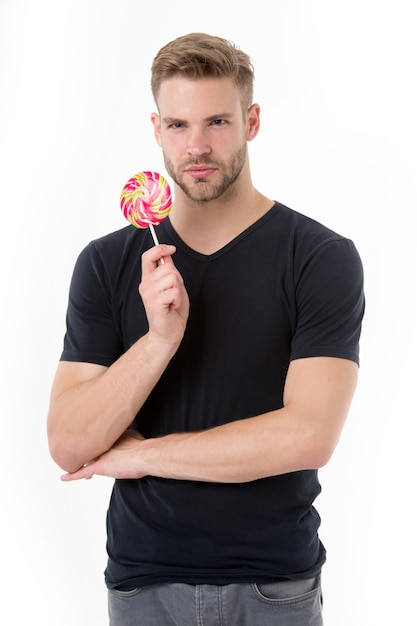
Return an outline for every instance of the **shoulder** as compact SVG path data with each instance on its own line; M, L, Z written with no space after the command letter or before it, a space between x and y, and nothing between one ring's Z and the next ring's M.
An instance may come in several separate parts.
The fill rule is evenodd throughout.
M150 246L145 230L139 230L132 226L128 226L119 230L92 240L81 250L76 259L71 280L71 293L79 298L82 293L84 298L90 299L97 296L97 291L113 295L117 289L126 287L126 282L131 278L132 268L140 268L142 252ZM137 280L136 274L133 280ZM126 268L130 268L126 273Z
M132 255L136 256L144 251L149 244L146 244L146 231L137 229L130 225L123 228L98 238L91 240L81 251L78 256L77 262L77 266L91 266L97 270L101 268L111 272L126 262L127 258Z
M329 255L338 258L342 261L351 259L361 264L359 254L353 241L344 235L339 233L311 217L277 202L274 207L275 230L282 235L291 251L294 259L302 263L307 263L318 256Z
M295 236L300 240L306 239L312 242L323 241L327 241L347 239L343 234L339 233L317 220L278 202L277 201L274 207L276 218L286 230Z
M136 244L137 235L140 231L132 226L126 226L123 228L95 239L91 240L82 251L81 254L85 252L91 254L97 254L106 255L124 250L125 248Z

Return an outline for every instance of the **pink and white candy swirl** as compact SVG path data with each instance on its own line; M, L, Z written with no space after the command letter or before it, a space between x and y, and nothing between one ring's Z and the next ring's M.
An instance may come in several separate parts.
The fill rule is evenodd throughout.
M155 172L145 171L137 174L128 180L122 191L120 199L120 203L122 211L127 220L137 228L147 228L150 224L157 225L167 217L172 205L172 198L170 189L167 181L163 176Z

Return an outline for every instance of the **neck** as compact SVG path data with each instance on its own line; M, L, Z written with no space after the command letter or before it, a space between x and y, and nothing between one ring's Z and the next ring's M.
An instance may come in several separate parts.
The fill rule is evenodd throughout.
M170 215L170 220L177 233L188 246L203 254L212 254L226 245L255 222L271 208L273 201L267 198L250 185L245 189L237 190L227 198L223 197L209 202L196 202L189 199L181 189L175 186L175 200Z

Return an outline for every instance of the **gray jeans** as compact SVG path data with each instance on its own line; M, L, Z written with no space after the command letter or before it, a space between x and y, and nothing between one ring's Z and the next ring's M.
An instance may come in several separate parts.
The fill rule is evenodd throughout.
M214 585L164 584L138 588L128 591L108 590L110 626L322 626L322 603L320 577L304 580L277 582L273 583Z

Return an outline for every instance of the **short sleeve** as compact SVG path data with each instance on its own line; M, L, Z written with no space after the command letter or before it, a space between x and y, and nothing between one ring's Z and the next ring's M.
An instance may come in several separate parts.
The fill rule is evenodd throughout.
M339 357L352 360L359 364L359 342L364 311L363 270L361 259L352 241L345 239L338 239L321 244L308 258L299 272L296 288L297 306L297 322L291 348L291 359L319 356Z
M102 259L93 241L80 254L75 265L70 287L69 298L66 319L66 332L64 338L64 345L60 360L88 362L109 366L123 353L120 336L116 326L112 308L111 284Z

